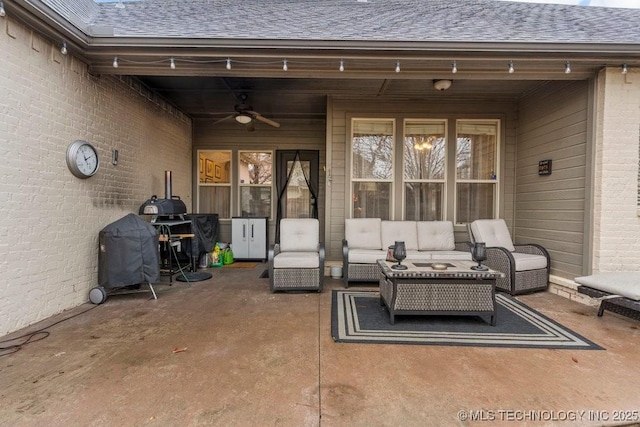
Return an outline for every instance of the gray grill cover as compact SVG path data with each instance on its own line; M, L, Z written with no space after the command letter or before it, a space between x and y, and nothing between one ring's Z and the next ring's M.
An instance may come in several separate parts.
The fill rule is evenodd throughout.
M107 287L120 287L144 283L155 283L160 281L160 272L158 246L158 232L155 227L134 214L130 214L104 227L99 234L99 254L98 277L100 286Z

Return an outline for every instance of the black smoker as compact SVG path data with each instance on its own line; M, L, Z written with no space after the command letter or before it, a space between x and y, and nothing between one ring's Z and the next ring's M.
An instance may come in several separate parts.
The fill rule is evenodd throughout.
M172 196L172 184L171 171L165 171L165 199L160 199L155 195L154 195L140 206L139 215L153 215L151 222L154 223L159 217L163 220L184 220L184 214L186 214L186 207L183 201L181 201L179 196Z
M187 209L180 197L172 195L172 184L171 171L165 171L165 199L159 199L155 194L140 206L139 215L152 215L151 223L162 230L161 234L183 234L187 233L195 235L184 248L184 250L175 254L178 262L185 261L184 257L191 262L191 267L194 272L197 268L200 258L212 251L216 241L218 232L218 214L194 214L186 215ZM170 254L163 253L161 258L168 259Z

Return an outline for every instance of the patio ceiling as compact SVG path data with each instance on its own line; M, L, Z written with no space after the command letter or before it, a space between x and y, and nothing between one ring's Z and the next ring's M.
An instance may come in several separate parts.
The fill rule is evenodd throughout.
M430 101L514 101L550 81L561 80L581 80L593 77L600 69L616 60L586 58L574 59L571 63L572 73L565 73L565 58L555 55L545 57L513 59L496 53L455 60L458 72L452 73L452 60L442 58L440 54L424 52L418 57L416 51L412 54L395 52L377 52L378 58L372 52L367 59L350 57L339 51L320 58L310 58L300 54L275 52L249 58L236 51L229 51L228 56L216 50L200 57L184 56L184 52L169 48L149 57L128 54L123 50L109 49L109 54L90 54L91 72L97 74L121 74L137 76L143 83L193 118L221 118L232 112L239 94L246 94L255 111L273 119L296 118L324 118L326 111L326 96L359 99ZM433 88L433 80L449 79L454 82L447 91L439 91ZM507 69L511 60L516 71L510 75ZM114 56L118 56L119 68L112 66ZM341 59L344 65L344 71L338 71ZM175 69L170 68L170 58L174 59ZM227 57L231 62L231 69L226 69ZM284 59L287 59L287 71L283 71ZM400 73L394 70L400 61ZM452 52L450 58L458 58Z
M93 75L133 75L189 116L196 118L221 118L232 112L240 93L248 94L248 102L257 111L269 118L324 118L327 94L335 97L421 101L513 101L551 81L589 79L604 67L620 67L624 62L630 67L640 67L636 40L632 34L615 43L604 43L604 36L591 43L570 43L563 41L529 42L524 36L511 40L503 35L501 41L426 40L398 38L386 41L372 33L372 39L262 39L247 37L224 38L217 34L199 34L165 37L159 35L166 30L161 24L157 35L119 34L114 37L114 31L123 32L123 28L100 24L82 28L82 22L74 24L39 1L10 0L6 2L7 14L27 24L56 44L66 43L69 53L85 62ZM451 89L439 92L432 87L435 79L452 79ZM515 70L511 75L507 70L512 60ZM571 67L571 73L564 73L567 60ZM460 3L460 13L470 5ZM105 23L120 22L112 16ZM459 72L452 73L453 60ZM116 13L115 9L103 9L110 14ZM128 24L134 26L140 21L135 19ZM184 28L178 19L173 25ZM341 60L345 71L338 70ZM232 16L227 28L233 28ZM112 65L117 56L118 68ZM288 70L282 70L286 59ZM399 62L400 72L395 71Z
M325 118L327 95L344 98L367 98L403 100L414 102L449 100L488 101L496 100L501 101L513 100L525 93L545 83L544 81L526 80L502 81L454 80L451 88L446 91L435 90L431 79L416 80L396 79L338 79L316 78L276 78L185 76L137 76L145 85L159 94L192 118L221 118L232 112L234 105L238 103L237 95L246 94L250 105L264 116L276 119L294 118L309 119Z
M550 81L565 80L582 80L594 77L605 66L620 67L623 62L630 66L640 66L640 59L632 54L629 46L591 46L586 52L582 46L476 44L460 43L438 48L432 44L424 46L391 43L371 45L360 43L361 50L327 46L301 45L291 42L272 42L271 47L255 47L265 41L238 41L242 46L226 46L215 40L208 40L209 45L199 50L193 47L202 41L166 40L161 47L158 41L143 50L138 46L103 46L96 40L86 52L92 74L131 74L193 118L221 118L232 112L239 94L244 93L255 110L270 118L320 118L325 116L327 94L336 97L418 101L514 101ZM445 91L434 90L433 81L438 79L453 79L452 87ZM511 61L514 66L515 73L507 72ZM571 68L571 73L564 72L568 60ZM118 57L118 68L113 67L114 57ZM452 65L455 60L457 72L452 74ZM287 70L282 69L286 59ZM341 61L345 71L340 71ZM399 62L400 72L395 71ZM172 58L175 68L170 67Z

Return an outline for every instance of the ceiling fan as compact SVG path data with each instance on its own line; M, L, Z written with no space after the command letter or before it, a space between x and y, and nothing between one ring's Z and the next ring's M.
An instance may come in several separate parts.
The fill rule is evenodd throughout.
M234 105L234 112L224 118L217 120L214 124L233 118L239 123L247 125L249 130L253 130L253 121L254 119L270 125L279 129L280 124L261 115L260 113L253 111L253 107L247 104L247 100L248 96L245 94L240 94L238 97L239 104Z

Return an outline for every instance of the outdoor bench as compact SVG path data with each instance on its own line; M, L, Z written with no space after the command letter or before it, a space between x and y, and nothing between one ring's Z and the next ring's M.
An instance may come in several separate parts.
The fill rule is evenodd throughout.
M607 310L633 319L640 320L640 272L610 272L574 278L575 282L579 284L578 288L578 292L600 300L600 304L597 316L601 317L606 309Z

